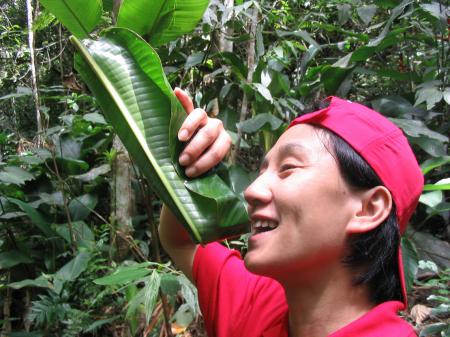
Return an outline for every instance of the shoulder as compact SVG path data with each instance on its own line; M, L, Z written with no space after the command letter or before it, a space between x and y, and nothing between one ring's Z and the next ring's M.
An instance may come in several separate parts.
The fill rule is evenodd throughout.
M209 285L213 284L217 279L226 280L228 285L227 288L231 288L235 284L241 290L246 292L246 295L250 295L256 290L260 290L266 292L279 292L284 295L284 291L279 283L272 279L254 274L248 271L245 266L240 253L234 249L229 249L218 243L212 243L205 246L200 246L195 254L192 273L195 282L198 287L203 280L207 280Z
M199 246L195 254L192 269L193 278L196 284L205 276L209 278L216 274L220 274L225 265L231 264L239 270L244 268L241 256L239 252L235 250L230 250L218 243L212 243L204 246Z
M406 321L398 315L398 312L404 308L404 304L400 302L396 301L387 301L389 302L382 303L373 309L374 311L378 313L378 317L382 318L382 321L378 323L380 326L380 331L384 333L385 332L384 336L388 336L387 333L393 336L404 337L413 337L417 336L413 327Z
M366 314L329 336L330 337L387 337L391 336L400 337L415 337L416 334L412 326L396 314L403 308L402 302L392 301L388 301L380 304L376 306Z
M193 271L193 278L198 290L198 295L200 307L203 314L208 335L217 337L241 335L252 336L261 336L263 332L280 323L283 319L287 311L287 305L283 289L279 283L271 279L250 273L245 267L239 252L227 248L217 243L199 247L194 258Z

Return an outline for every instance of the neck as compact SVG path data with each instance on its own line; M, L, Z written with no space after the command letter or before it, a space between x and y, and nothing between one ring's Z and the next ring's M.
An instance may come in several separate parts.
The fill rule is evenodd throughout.
M328 269L326 274L321 275L314 272L310 273L309 277L303 273L300 279L280 281L285 290L289 309L289 328L291 337L323 337L327 336L352 322L366 313L374 306L369 300L369 293L366 287L357 287L353 285L350 273L340 265L332 270Z

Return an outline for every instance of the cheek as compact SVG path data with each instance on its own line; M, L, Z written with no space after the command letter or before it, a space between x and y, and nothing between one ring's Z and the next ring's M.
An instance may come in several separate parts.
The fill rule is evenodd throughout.
M276 200L278 208L281 212L281 215L300 216L310 216L306 213L313 211L317 208L322 208L323 203L328 196L325 186L323 186L320 180L314 178L313 176L304 174L296 174L279 182L277 186L277 194L274 193L274 200Z
M288 179L279 184L278 192L275 196L276 208L279 213L281 221L292 231L298 232L304 241L304 237L314 238L320 233L318 240L330 241L334 239L338 240L345 233L344 228L349 214L347 205L348 201L348 196L346 191L339 185L339 181L332 182L321 176L319 179L303 176L307 179ZM294 239L294 234L292 237L284 238L290 241Z

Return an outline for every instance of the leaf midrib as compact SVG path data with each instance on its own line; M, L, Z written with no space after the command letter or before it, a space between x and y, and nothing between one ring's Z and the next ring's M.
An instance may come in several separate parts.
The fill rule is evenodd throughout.
M103 73L97 63L89 53L81 42L75 37L71 35L70 39L72 43L74 43L79 52L82 53L86 61L97 75L102 84L106 87L107 91L111 93L111 97L118 106L119 110L127 113L122 113L128 124L133 131L139 129L134 120L130 117L131 114L123 103L121 99L118 99L120 96L115 88ZM134 132L135 135L142 148L162 182L170 196L187 222L197 240L201 242L201 237L198 232L197 228L193 225L193 221L182 205L180 205L180 201L173 189L166 179L162 179L161 177L166 178L156 160L148 148L148 147L140 132Z
M163 5L160 8L156 17L155 24L153 25L152 26L150 30L147 34L150 40L152 39L152 35L155 30L156 27L159 26L160 21L161 23L162 18L168 15L174 11L176 7L176 0L174 0L174 10L168 11L166 15L162 16L161 17L161 13L167 4L169 0L165 0Z
M90 35L87 29L82 23L72 9L66 2L66 0L62 0L62 1L65 6L75 19L76 21L84 32L87 37L91 36Z

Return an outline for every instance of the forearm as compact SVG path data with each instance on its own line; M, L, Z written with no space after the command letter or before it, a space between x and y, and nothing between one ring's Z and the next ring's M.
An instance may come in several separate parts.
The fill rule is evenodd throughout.
M197 244L192 241L188 233L166 205L163 205L161 212L160 218L159 235L161 243L164 249L169 255L177 267L192 281L192 267L193 261L197 247Z
M183 90L176 88L174 93L186 111L188 115L180 128L178 135L179 141L187 143L179 158L179 162L185 169L185 174L191 178L197 177L206 172L215 166L225 157L231 146L231 138L225 130L222 122L218 119L209 117L204 109L195 109L192 100ZM192 241L188 233L169 209L166 205L163 205L160 218L159 234L162 245L177 267L192 281L192 269L194 258L198 245Z

